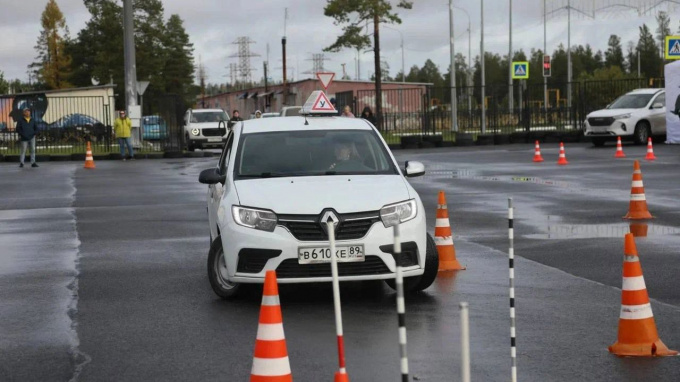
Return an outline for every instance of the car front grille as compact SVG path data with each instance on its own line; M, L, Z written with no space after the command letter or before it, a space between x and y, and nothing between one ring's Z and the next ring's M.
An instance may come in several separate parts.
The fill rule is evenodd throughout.
M328 235L322 227L320 220L320 215L279 215L278 224L289 230L294 237L301 241L324 241L328 240ZM335 232L335 236L337 240L353 240L363 238L374 224L380 220L379 211L372 211L370 212L348 214L337 214L339 222Z
M610 117L590 117L592 118L588 118L588 123L592 126L609 126L614 123L614 118Z
M203 128L202 131L203 136L218 137L223 135L225 131L225 129L211 128Z
M331 263L307 264L299 264L297 259L287 259L280 263L276 270L277 278L331 277ZM338 263L338 276L354 276L387 274L391 273L383 261L377 256L366 256L364 262L344 262Z

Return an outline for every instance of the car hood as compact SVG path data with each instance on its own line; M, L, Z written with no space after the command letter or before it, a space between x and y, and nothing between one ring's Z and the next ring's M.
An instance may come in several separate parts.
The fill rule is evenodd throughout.
M297 177L256 179L239 180L234 183L241 205L245 206L268 209L280 214L317 214L326 208L333 208L339 213L375 211L388 204L411 199L405 180L399 175L374 175L368 176L354 175L336 176Z
M604 109L596 111L589 113L587 117L589 118L594 117L592 118L603 117L612 117L631 113L635 113L644 109Z
M198 123L192 122L190 126L188 127L193 128L218 128L220 124L220 122L210 122ZM222 124L222 128L227 128L228 124L228 121L224 121Z

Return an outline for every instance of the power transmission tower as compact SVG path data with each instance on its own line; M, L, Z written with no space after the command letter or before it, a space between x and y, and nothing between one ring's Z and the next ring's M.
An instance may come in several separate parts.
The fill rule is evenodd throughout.
M229 71L230 85L234 88L236 87L238 76L238 65L235 63L229 63L229 67L228 65Z
M238 77L242 85L248 84L252 84L252 73L255 69L251 67L249 58L261 56L258 54L250 52L250 44L256 43L247 36L243 36L238 38L232 43L238 45L238 53L229 57L238 57Z
M314 77L317 73L326 71L325 70L325 61L330 60L330 59L325 57L325 54L321 53L314 53L316 54L312 54L312 58L311 59L307 59L307 61L312 61L313 63L313 69L310 71L306 71L302 73L304 74L312 74Z

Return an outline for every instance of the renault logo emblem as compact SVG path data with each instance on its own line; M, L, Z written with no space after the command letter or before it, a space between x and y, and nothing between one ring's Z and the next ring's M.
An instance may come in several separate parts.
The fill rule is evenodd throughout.
M325 211L322 215L320 222L322 228L327 235L327 222L332 221L333 223L334 230L336 229L339 223L339 219L336 214L332 211L328 210L330 211Z

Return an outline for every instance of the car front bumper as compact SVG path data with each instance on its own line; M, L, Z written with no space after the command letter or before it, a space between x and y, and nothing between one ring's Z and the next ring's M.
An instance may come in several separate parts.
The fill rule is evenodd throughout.
M230 281L238 283L263 283L267 270L279 270L279 283L297 283L328 282L332 280L330 273L330 263L314 264L298 264L298 247L329 247L328 241L301 241L296 239L287 228L278 225L273 232L261 231L236 225L231 215L227 214L220 226L221 237ZM340 281L351 281L393 279L397 263L391 251L391 247L394 243L393 228L385 228L382 222L375 222L362 239L337 241L336 245L364 245L365 262L339 263ZM424 272L426 249L426 233L425 214L421 212L412 220L400 225L400 235L402 246L406 247L405 243L409 243L415 260L403 267L404 277L419 276ZM263 268L258 272L239 272L239 255L245 248L254 251L280 251L279 255L269 258Z
M222 148L226 141L226 138L222 137L213 137L209 138L201 137L189 138L189 143L195 147L200 147L198 148L207 147L211 147Z
M585 126L585 136L592 137L600 137L607 138L605 137L628 136L632 136L634 132L635 126L631 119L622 119L616 120L610 125L606 126L591 126L589 122L586 119Z

